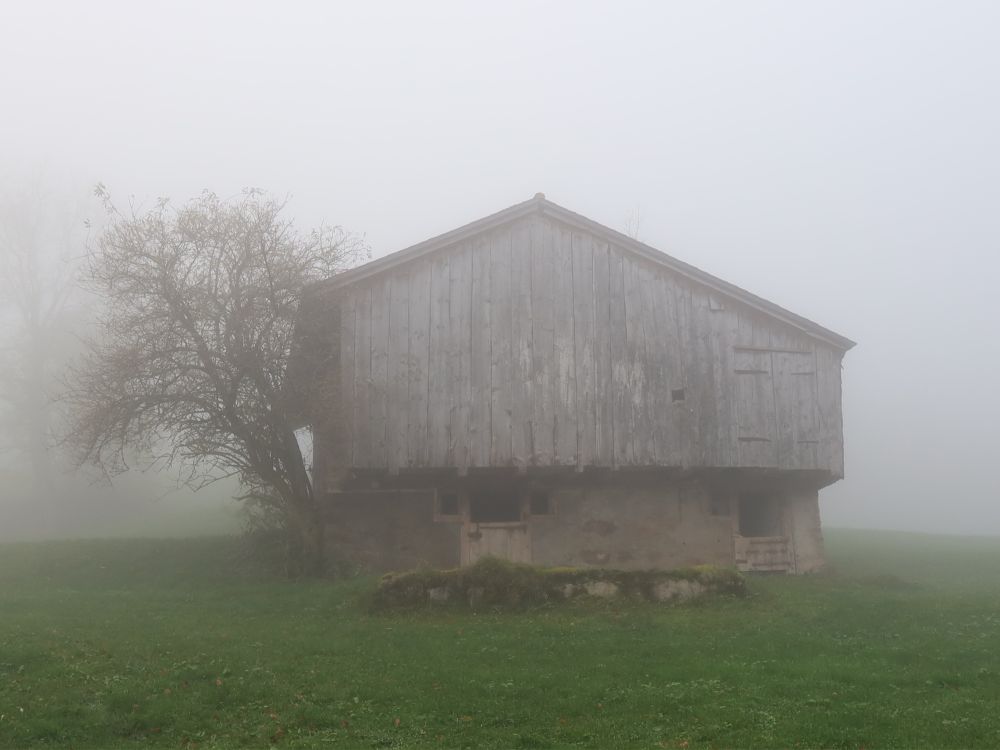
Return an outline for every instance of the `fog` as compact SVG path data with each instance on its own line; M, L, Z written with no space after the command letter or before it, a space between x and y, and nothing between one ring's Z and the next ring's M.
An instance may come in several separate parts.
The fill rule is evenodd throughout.
M184 201L206 187L226 196L250 185L290 197L289 210L303 228L325 221L365 234L376 258L528 198L537 193L621 231L630 220L643 241L859 341L844 359L846 479L820 494L827 525L1000 535L1000 483L992 458L1000 439L999 348L992 286L1000 273L1000 154L995 141L1000 130L1000 7L993 3L845 3L293 3L7 3L0 30L0 173L8 184L37 180L85 194L99 180L115 194L148 205L161 195Z

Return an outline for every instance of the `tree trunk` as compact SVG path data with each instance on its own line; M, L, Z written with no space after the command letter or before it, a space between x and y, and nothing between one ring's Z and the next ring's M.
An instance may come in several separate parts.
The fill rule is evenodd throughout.
M295 432L288 429L284 434L284 463L288 470L288 490L285 494L289 537L288 572L290 576L317 577L325 573L323 536L324 525L316 500L311 478L308 471Z
M34 343L27 357L25 388L23 394L25 411L23 427L25 431L24 439L32 474L33 502L45 513L47 524L56 523L55 508L55 486L51 456L51 409L47 389L46 354L40 342L46 332L34 325L29 331Z
M289 577L319 577L325 573L323 523L315 509L296 507L289 513L286 572Z

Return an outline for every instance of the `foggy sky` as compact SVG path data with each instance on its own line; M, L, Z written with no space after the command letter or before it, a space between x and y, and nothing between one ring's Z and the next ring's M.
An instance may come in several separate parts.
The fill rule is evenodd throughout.
M162 194L183 201L207 187L227 196L248 185L291 197L290 211L302 228L324 221L366 234L377 257L529 198L536 192L618 230L638 210L640 239L860 342L844 361L847 479L820 494L825 524L1000 535L1000 474L994 466L1000 440L998 305L994 300L1000 233L1000 4L967 2L495 3L50 3L7 0L0 9L0 171L86 186L103 180L116 197L148 204Z

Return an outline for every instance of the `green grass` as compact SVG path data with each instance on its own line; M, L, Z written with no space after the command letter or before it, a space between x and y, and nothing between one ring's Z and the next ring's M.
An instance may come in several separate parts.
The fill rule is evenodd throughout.
M414 747L480 748L921 747L998 747L1000 739L1000 540L936 537L878 532L832 531L826 536L834 572L809 578L755 577L749 599L715 599L684 606L583 602L502 615L445 611L392 616L367 614L365 598L375 581L291 583L267 576L237 558L239 545L230 540L100 541L0 545L0 747L345 748Z

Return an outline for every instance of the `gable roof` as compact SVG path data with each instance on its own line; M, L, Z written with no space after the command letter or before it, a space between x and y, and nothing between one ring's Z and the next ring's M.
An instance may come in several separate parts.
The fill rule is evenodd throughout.
M698 283L723 296L735 300L788 324L844 352L855 346L855 342L806 318L628 236L549 201L542 193L537 193L533 198L450 231L344 272L313 286L324 290L339 288L394 268L501 225L530 215L537 212L602 238L613 244Z

